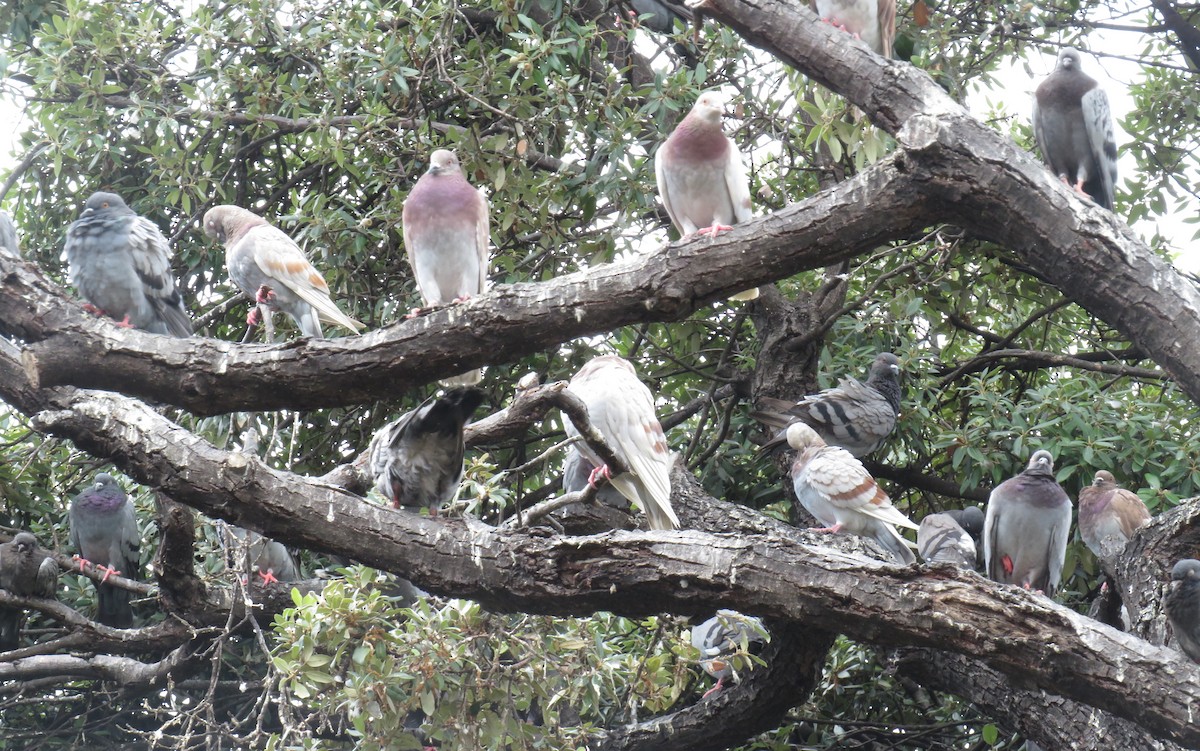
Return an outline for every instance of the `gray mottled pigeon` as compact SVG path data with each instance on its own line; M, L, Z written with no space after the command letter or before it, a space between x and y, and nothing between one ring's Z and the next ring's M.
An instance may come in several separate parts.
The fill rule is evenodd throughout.
M448 150L436 150L431 155L429 169L418 181L405 201L402 213L403 235L409 261L425 306L432 307L463 301L484 291L487 275L489 252L489 216L487 201L465 178L455 152ZM466 386L478 383L483 375L480 370L474 370L441 382L447 386Z
M600 457L583 441L576 444L584 459L600 469L593 475L604 474L621 494L646 514L649 528L653 530L679 529L680 522L670 502L671 486L670 475L673 459L663 431L655 413L653 396L648 388L641 383L632 364L618 356L604 355L593 358L574 375L569 384L570 391L585 403L592 424L630 471L613 477ZM579 431L569 418L563 424L568 436L578 436Z
M764 627L759 619L743 615L735 611L722 609L715 616L692 628L691 635L692 644L701 654L700 665L709 675L717 679L717 683L703 695L706 697L721 690L727 680L734 677L733 661L736 654L759 654L766 641Z
M1200 663L1200 561L1193 559L1182 559L1176 563L1172 570L1171 579L1171 588L1166 597L1165 608L1176 642L1182 651L1195 662Z
M1082 488L1079 494L1078 521L1081 537L1099 560L1107 563L1119 555L1135 531L1150 521L1150 513L1144 502L1135 494L1118 486L1113 475L1104 469L1096 472L1092 485Z
M16 227L12 220L11 216L5 211L0 211L0 252L5 252L10 255L19 257L20 251Z
M122 325L154 333L185 337L192 334L191 324L171 273L169 247L166 239L154 223L132 211L118 195L98 191L89 197L79 218L68 227L64 253L69 265L69 280L96 311L116 320Z
M935 513L925 516L921 521L917 534L917 545L921 558L927 562L940 562L949 563L968 569L974 569L977 561L977 549L971 535L950 515L945 513Z
M316 339L323 338L322 321L339 325L357 334L362 327L362 323L346 315L331 299L328 285L292 238L254 213L235 205L219 205L208 210L204 217L204 230L207 235L224 244L226 254L226 266L231 279L244 295L256 301L258 307L252 310L246 322L257 326L259 310L279 310L291 317L304 335Z
M896 0L810 0L812 8L823 20L836 26L858 37L877 54L888 58L892 57L896 15Z
M844 448L856 457L863 457L881 447L895 427L902 396L899 359L891 352L881 352L873 361L866 384L848 376L840 380L838 386L805 397L796 403L765 397L758 399L763 409L750 414L753 418L778 431L762 448L767 450L786 443L786 429L792 423L801 421L812 427L828 445Z
M824 527L811 530L821 532L845 531L872 538L904 564L915 563L915 557L909 548L912 544L899 535L894 525L918 529L916 525L897 509L857 458L843 448L828 446L815 430L803 422L796 422L787 429L788 444L798 452L791 470L794 489L798 500Z
M1117 158L1113 122L1107 97L1096 80L1082 72L1080 53L1067 46L1060 51L1055 69L1036 89L1033 110L1034 134L1045 161L1053 172L1078 192L1087 194L1098 204L1111 211L1114 206L1114 193L1117 176Z
M113 477L106 473L99 473L91 485L83 489L73 500L69 512L70 541L82 562L106 569L109 574L116 574L133 579L139 578L140 559L139 555L140 537L134 514L133 504ZM128 628L134 623L131 602L133 593L102 581L96 584L98 604L96 620L111 627Z
M229 536L226 540L229 554L231 568L240 571L244 570L255 573L263 585L280 582L291 582L301 579L299 568L294 557L283 544L254 532L232 525L224 525Z
M59 566L51 555L39 546L34 536L28 532L20 532L12 540L0 545L0 588L18 596L54 597L59 575ZM20 608L0 607L0 652L13 650L19 648L19 632L24 613Z
M368 448L369 466L377 491L392 502L393 506L426 507L435 515L441 506L455 500L464 472L463 462L465 453L463 427L483 400L483 393L473 388L452 389L441 397L428 399L418 407L378 430Z
M1071 522L1072 502L1055 478L1052 454L1045 450L1037 450L1031 457L1025 470L994 488L990 495L984 525L984 552L987 575L994 581L1019 585L1052 594L1059 587Z

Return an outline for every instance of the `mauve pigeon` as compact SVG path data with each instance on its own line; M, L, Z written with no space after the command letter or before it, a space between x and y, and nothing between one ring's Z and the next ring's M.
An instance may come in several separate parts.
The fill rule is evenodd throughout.
M140 538L134 514L133 505L115 479L107 473L99 473L93 484L85 488L74 498L69 511L70 541L82 561L107 570L105 580L109 574L118 574L127 578L138 579ZM96 584L98 603L96 620L111 627L127 628L133 625L133 615L130 601L133 593L102 581Z
M975 543L970 534L950 515L943 513L934 513L923 517L917 532L917 545L921 558L927 562L940 562L949 563L968 569L974 569L977 561L977 551Z
M331 299L328 285L297 244L285 233L254 213L235 205L219 205L208 210L204 217L204 232L225 245L226 265L231 279L242 292L267 311L280 310L291 317L304 335L316 339L323 338L322 321L339 325L357 334L364 324L343 313ZM258 324L258 308L252 310L246 321L252 325Z
M1053 172L1079 192L1087 194L1098 204L1111 211L1114 205L1114 188L1117 178L1117 158L1112 117L1107 97L1096 80L1081 71L1080 52L1068 47L1061 50L1055 70L1036 88L1033 111L1034 134L1045 161Z
M818 433L805 423L797 422L787 428L788 445L798 452L791 471L794 489L798 500L825 527L809 530L819 532L846 531L875 539L879 544L905 564L914 563L915 557L909 548L911 544L896 531L893 524L917 530L916 525L897 509L857 458L843 448L827 446Z
M378 492L391 501L393 506L427 507L434 516L440 507L456 498L464 472L464 426L474 411L483 402L483 394L477 388L453 389L441 397L428 399L418 407L377 431L368 449L369 467Z
M585 489L597 468L590 461L583 457L577 445L571 447L564 458L563 469L562 488L564 492L579 492ZM596 498L601 504L628 511L630 503L611 483L597 489Z
M1072 504L1066 493L1055 479L1052 454L1045 450L1038 450L1031 457L1025 471L995 487L990 495L985 518L983 537L986 572L996 582L1015 584L1052 594L1060 584L1071 520Z
M670 503L671 485L670 474L673 461L665 436L655 413L653 397L649 389L638 380L635 369L628 361L612 355L594 357L578 371L569 383L569 390L586 405L590 422L629 471L616 476L610 476L609 469L591 447L582 441L576 444L583 457L599 468L592 476L605 475L619 492L645 513L651 530L679 529L680 522ZM569 418L563 424L568 436L578 436L579 431Z
M787 443L786 430L791 423L801 421L814 428L828 445L844 448L856 457L866 456L881 447L895 427L902 393L899 377L900 369L898 357L889 352L883 352L876 357L871 366L868 381L864 384L851 377L841 379L838 386L805 397L795 403L764 396L758 400L763 409L750 416L779 432L762 447L766 450Z
M0 211L0 251L5 252L13 256L19 257L20 253L19 245L16 228L8 212Z
M1144 502L1135 494L1128 490L1118 487L1112 474L1104 469L1096 472L1093 483L1080 491L1078 521L1081 537L1098 559L1105 563L1119 555L1134 532L1150 520L1150 514Z
M402 218L404 242L418 288L427 308L461 301L483 292L487 278L489 233L488 205L483 196L465 178L454 151L442 149L431 153L429 169L418 181L403 204ZM474 385L482 379L481 370L475 370L441 382L448 386Z
M893 43L895 32L896 8L895 0L810 0L812 9L824 20L854 35L861 40L876 53L886 58L892 57Z
M722 609L715 616L692 628L691 635L692 645L701 653L700 666L711 676L717 679L717 683L705 693L704 698L720 690L726 681L734 676L733 657L739 654L758 654L765 644L764 629L759 619L743 615L735 611Z
M290 582L299 580L301 576L295 559L283 544L252 531L231 525L224 525L229 536L226 541L230 557L230 565L235 571L247 570L255 573L263 585L279 582Z
M713 236L735 224L747 222L752 217L748 179L738 147L722 130L725 103L719 92L711 91L700 95L693 107L657 151L655 165L658 192L670 218L682 237L702 232ZM730 299L751 300L758 297L757 288L736 294Z
M1172 581L1171 588L1166 597L1165 608L1177 645L1195 662L1200 663L1200 561L1193 559L1184 559L1177 562L1173 568L1171 577Z
M54 597L59 575L59 568L54 558L37 544L36 538L29 532L20 532L10 541L0 545L0 588L14 595L48 598ZM0 652L13 650L19 648L19 631L24 612L18 608L0 607Z
M160 334L187 337L192 334L191 324L171 274L168 242L154 223L132 211L118 195L98 191L89 197L79 218L68 227L64 253L69 265L69 280L95 310L118 321L120 325Z

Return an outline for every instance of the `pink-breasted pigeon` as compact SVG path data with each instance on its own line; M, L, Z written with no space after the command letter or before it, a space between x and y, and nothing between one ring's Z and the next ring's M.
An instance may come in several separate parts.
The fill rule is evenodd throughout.
M892 57L896 15L896 0L810 0L811 6L821 19L842 29L862 40L872 51L886 58Z
M1150 520L1150 513L1144 502L1135 493L1117 486L1113 475L1104 469L1096 472L1092 485L1082 488L1079 494L1078 523L1082 539L1102 563L1107 564L1120 554L1133 534Z
M995 487L990 494L985 517L983 540L986 572L996 582L1016 584L1051 594L1059 587L1071 522L1072 504L1067 494L1055 479L1052 454L1045 450L1037 450L1031 457L1025 470Z

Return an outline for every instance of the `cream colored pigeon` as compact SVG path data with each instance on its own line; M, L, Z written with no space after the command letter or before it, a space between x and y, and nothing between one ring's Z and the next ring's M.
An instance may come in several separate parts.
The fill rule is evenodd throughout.
M94 312L115 319L120 326L136 328L153 333L185 337L192 336L191 324L171 273L169 247L166 239L154 223L132 211L117 194L98 191L89 197L79 218L68 227L64 251L69 267L69 279Z
M584 402L592 425L629 469L626 473L611 477L607 466L584 441L576 444L582 456L598 468L591 480L598 475L607 476L618 491L646 514L650 530L668 530L680 528L680 522L671 505L671 471L673 459L664 434L655 413L653 397L649 389L638 380L635 369L628 361L612 355L594 357L578 371L569 383L569 390ZM568 436L577 436L580 432L568 418L563 424Z
M702 696L706 697L723 689L726 681L734 676L733 658L739 654L759 654L766 642L764 626L758 618L747 616L732 610L722 609L713 617L693 627L691 631L691 645L701 653L700 664L705 672L717 679L717 683Z
M1193 559L1182 559L1173 567L1171 588L1166 597L1165 608L1177 646L1195 662L1200 662L1200 561Z
M811 7L823 20L861 39L872 51L886 58L892 57L895 32L896 10L895 0L810 0Z
M990 495L985 517L983 538L986 572L996 582L1016 584L1051 594L1059 587L1071 522L1072 502L1055 478L1052 454L1045 450L1037 450L1031 457L1025 471L995 487Z
M914 563L915 557L909 548L915 546L897 533L894 524L915 530L919 528L893 505L888 497L858 459L845 449L829 446L813 428L802 422L795 422L787 428L787 442L797 453L791 472L794 488L798 501L825 527L809 530L817 532L838 532L843 530L872 538L904 564Z
M1144 502L1131 491L1118 487L1112 474L1104 469L1096 472L1092 485L1082 488L1079 494L1078 521L1081 537L1099 560L1106 563L1120 554L1133 534L1150 520L1150 513Z
M1067 46L1060 51L1055 69L1036 89L1032 116L1034 133L1045 162L1057 176L1080 193L1086 193L1099 205L1111 211L1114 206L1114 194L1117 177L1117 158L1113 122L1107 97L1096 80L1082 72L1080 53Z
M258 304L247 317L248 324L257 325L260 309L266 310L268 331L270 311L281 310L293 319L304 335L316 339L323 338L322 321L337 324L357 334L364 325L341 311L331 299L327 282L310 262L296 243L286 234L256 214L235 205L219 205L208 210L204 217L204 232L224 245L226 250L226 265L231 279L242 292Z
M455 152L441 149L431 153L429 169L417 182L404 203L402 215L404 241L410 263L425 306L432 307L463 301L484 291L488 266L489 222L487 201L465 178ZM479 383L483 374L479 369L442 381L445 386L465 386Z
M59 575L59 566L50 554L39 546L35 537L30 532L20 532L10 541L0 545L0 588L19 596L54 597ZM13 650L19 648L19 632L24 613L20 608L0 607L0 652Z
M748 221L752 216L748 178L737 146L722 130L725 101L718 92L710 91L701 94L690 111L665 141L656 154L655 165L658 192L670 218L682 237L698 233L714 235L736 224ZM757 288L733 295L732 300L751 300L758 297Z

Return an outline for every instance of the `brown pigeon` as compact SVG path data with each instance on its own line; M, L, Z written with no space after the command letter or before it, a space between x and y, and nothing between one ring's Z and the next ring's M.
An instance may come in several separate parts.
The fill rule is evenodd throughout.
M715 234L752 218L749 183L737 146L721 129L725 103L719 93L711 91L700 95L693 107L658 150L655 163L658 192L670 218L682 237L698 233ZM736 301L757 299L758 289L751 289L733 296Z
M646 514L650 530L667 530L680 528L680 522L670 503L671 487L670 473L673 461L665 436L655 413L653 397L649 389L638 380L635 369L628 361L616 356L606 355L593 358L578 371L569 383L569 390L586 404L590 422L630 471L609 479L616 489ZM583 457L599 468L595 474L609 475L608 468L588 445L581 441L576 444ZM568 419L563 423L568 436L580 435L576 426Z
M1200 663L1200 561L1193 559L1184 559L1177 562L1172 571L1172 581L1171 588L1166 597L1165 608L1177 645L1195 662Z
M1078 520L1081 537L1099 560L1106 563L1119 555L1134 532L1149 521L1150 514L1144 502L1135 494L1128 490L1118 487L1112 474L1104 469L1095 473L1093 484L1080 490Z
M899 535L893 524L917 530L916 525L897 509L858 459L845 449L829 446L813 428L802 422L795 422L787 428L787 442L797 453L791 472L795 493L802 506L825 527L809 530L819 532L837 532L843 530L872 538L904 564L914 563L915 557L909 548L912 544Z
M1036 88L1033 112L1034 134L1045 161L1052 171L1078 192L1087 194L1098 204L1111 211L1114 206L1114 188L1117 178L1117 158L1113 122L1107 97L1096 80L1081 71L1081 60L1078 51L1068 47L1061 50L1055 70Z
M1053 457L1048 450L1038 450L1032 455L1025 471L995 487L990 495L985 518L983 539L986 570L989 577L997 582L1017 584L1051 594L1060 584L1071 520L1072 502L1054 477Z
M37 544L36 538L30 532L20 532L10 541L0 545L0 588L19 596L54 597L60 570L54 558ZM23 611L17 608L0 607L0 653L19 648L19 633Z
M939 562L950 563L966 569L974 569L977 561L977 551L975 543L971 536L951 515L944 513L936 513L925 516L921 521L917 535L917 545L921 558L927 562Z
M256 214L235 205L219 205L208 210L204 217L204 232L225 245L226 263L230 277L243 294L256 301L258 307L252 310L246 321L252 325L257 325L260 308L266 311L268 332L270 311L280 310L288 314L296 323L304 335L316 339L323 338L321 321L337 324L357 333L364 325L343 313L331 299L327 283L289 236Z
M797 404L764 396L758 402L764 409L750 414L754 418L779 432L762 447L767 450L786 443L786 428L793 422L802 421L813 427L827 444L844 448L857 457L866 456L881 447L895 427L902 393L899 377L900 370L898 357L889 352L882 352L873 361L867 382L862 383L851 377L841 379L838 386L804 397Z
M404 203L402 215L404 243L418 287L427 308L465 300L484 291L488 269L489 220L487 200L465 179L455 152L448 150L436 150L431 155L429 169L417 182ZM479 369L442 381L445 386L467 386L479 383L483 375Z
M809 0L813 9L824 21L832 24L862 40L875 53L887 58L892 57L895 32L896 10L895 0Z

